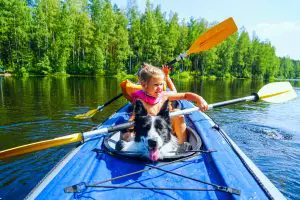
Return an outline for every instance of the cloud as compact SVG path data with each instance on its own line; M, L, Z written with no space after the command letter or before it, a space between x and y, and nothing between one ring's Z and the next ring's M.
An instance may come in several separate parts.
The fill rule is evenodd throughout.
M275 45L277 56L288 56L293 59L300 60L300 21L279 21L277 22L263 23L257 24L254 28L255 31L259 38L263 40L269 40L274 47Z

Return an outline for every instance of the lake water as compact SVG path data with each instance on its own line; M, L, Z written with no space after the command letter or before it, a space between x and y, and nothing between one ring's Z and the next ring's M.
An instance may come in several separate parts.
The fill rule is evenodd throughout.
M12 77L0 77L0 150L11 148L16 146L82 131L87 131L96 126L112 114L126 102L125 98L121 98L96 115L93 119L85 120L78 120L73 118L76 114L83 113L104 103L120 93L119 80L111 78L79 77L60 78L46 77L31 77L19 79ZM300 187L300 102L299 98L282 104L272 104L264 102L250 102L219 108L206 113L215 120L264 173L288 199L299 199ZM0 199L23 199L33 188L63 157L67 152L76 147L75 143L61 147L53 148L10 159L4 162L0 161ZM195 92L202 95L208 103L213 103L246 96L258 91L265 83L260 81L242 80L197 80L187 82L175 81L178 90ZM300 81L290 81L296 91L297 95L300 96Z

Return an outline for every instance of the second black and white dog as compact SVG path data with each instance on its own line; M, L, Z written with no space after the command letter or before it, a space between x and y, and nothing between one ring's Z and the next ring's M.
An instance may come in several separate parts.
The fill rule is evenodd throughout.
M135 115L135 123L134 127L135 131L135 136L128 142L121 140L117 143L116 149L121 151L138 152L143 156L153 161L160 159L162 159L166 156L173 156L178 148L178 144L177 139L172 133L171 122L169 115L168 101L165 102L157 116L149 116L143 104L140 100L137 100L134 111Z

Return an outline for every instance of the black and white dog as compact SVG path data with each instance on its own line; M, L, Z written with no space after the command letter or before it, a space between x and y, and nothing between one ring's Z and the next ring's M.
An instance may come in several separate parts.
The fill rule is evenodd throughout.
M147 115L147 111L141 101L137 99L134 111L135 115L135 126L134 124L135 131L135 135L132 140L128 142L121 140L117 143L116 149L123 151L138 152L142 154L142 156L154 161L162 159L166 156L173 156L178 148L178 144L177 139L172 133L171 122L169 115L169 110L168 101L165 102L157 116L151 116Z

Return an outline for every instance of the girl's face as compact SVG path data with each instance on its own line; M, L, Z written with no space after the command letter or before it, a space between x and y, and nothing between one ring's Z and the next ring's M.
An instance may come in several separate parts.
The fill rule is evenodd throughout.
M144 87L145 92L149 94L149 95L154 97L158 97L163 90L164 82L165 82L163 77L161 76L156 76L158 77L153 77L146 83L141 85Z

